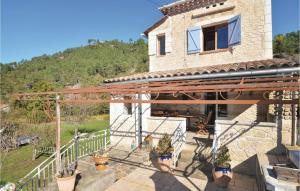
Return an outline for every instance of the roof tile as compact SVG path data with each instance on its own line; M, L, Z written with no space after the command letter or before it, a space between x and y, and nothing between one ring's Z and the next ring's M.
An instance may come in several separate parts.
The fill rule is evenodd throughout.
M147 79L154 78L161 78L179 76L190 76L202 74L230 72L248 70L256 70L276 68L294 67L299 66L299 63L294 62L294 61L283 59L271 59L267 60L264 60L244 62L227 64L208 66L182 69L163 71L141 73L128 76L115 78L111 79L108 79L104 81L105 83L120 82L135 80Z

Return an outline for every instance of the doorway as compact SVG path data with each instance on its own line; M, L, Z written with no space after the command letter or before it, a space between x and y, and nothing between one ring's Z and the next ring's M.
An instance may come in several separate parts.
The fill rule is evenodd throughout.
M208 115L211 110L212 114L211 119L208 124L210 125L214 125L217 116L220 117L227 117L227 105L222 104L221 106L219 103L218 108L218 114L216 117L216 105L214 104L207 104L205 110L205 115ZM227 92L222 93L222 97L220 94L221 93L210 92L208 93L206 93L205 99L208 100L216 100L218 94L218 100L223 100L228 98L228 96Z
M210 125L214 125L216 118L216 108L215 104L207 104L205 108L205 114L207 117L209 113L212 112L212 115L208 124ZM210 93L206 93L205 98L207 100L216 100L216 93L212 92L208 92Z

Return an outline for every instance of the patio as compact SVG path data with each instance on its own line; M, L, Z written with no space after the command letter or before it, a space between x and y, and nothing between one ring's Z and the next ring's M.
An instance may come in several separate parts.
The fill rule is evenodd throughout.
M206 180L194 178L180 176L167 173L163 173L159 171L152 169L138 168L131 173L118 181L108 188L106 191L120 191L122 190L139 191L187 191L191 190L196 191L223 191L227 190L234 191L256 191L257 189L256 182L254 178L249 176L238 174L234 174L233 179L231 183L227 189L223 188L217 188L213 182Z

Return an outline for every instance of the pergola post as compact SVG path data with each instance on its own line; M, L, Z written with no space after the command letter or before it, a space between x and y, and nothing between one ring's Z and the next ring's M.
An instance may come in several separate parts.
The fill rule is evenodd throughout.
M215 120L219 119L218 118L218 104L216 104L215 107ZM216 100L218 100L218 92L216 92Z
M137 105L138 109L137 107L138 115L138 126L137 139L138 137L137 142L137 146L141 146L142 142L142 104L140 103L137 104L138 106ZM140 94L138 94L138 99L141 100L142 100L142 95Z
M61 125L60 110L60 105L59 100L60 102L60 96L58 95L56 95L56 172L58 175L61 170L61 165L60 148L61 143L60 140Z
M292 130L291 137L292 135L291 140L291 145L294 146L296 145L297 138L297 134L296 123L297 122L296 119L296 105L294 104L292 104L291 109L292 120L291 118L292 126ZM293 90L292 94L292 98L293 100L295 96L295 92Z

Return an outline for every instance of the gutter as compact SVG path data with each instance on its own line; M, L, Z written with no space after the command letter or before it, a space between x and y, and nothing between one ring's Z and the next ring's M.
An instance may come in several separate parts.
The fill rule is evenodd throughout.
M239 77L253 76L270 75L279 74L296 73L300 73L300 67L291 67L289 68L284 68L270 69L258 70L248 71L228 72L219 73L203 74L195 75L181 76L169 77L157 78L143 79L137 80L133 80L114 82L104 82L107 84L116 84L137 83L143 83L161 81L166 81L187 80L207 79L218 78Z

